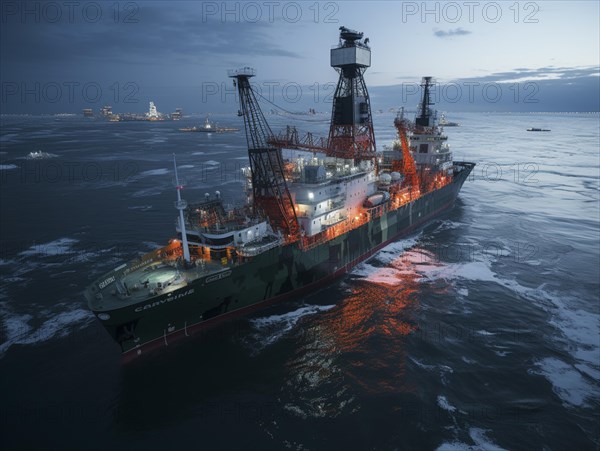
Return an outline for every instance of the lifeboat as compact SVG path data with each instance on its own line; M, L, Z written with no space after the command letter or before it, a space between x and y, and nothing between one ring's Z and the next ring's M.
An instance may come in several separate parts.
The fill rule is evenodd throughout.
M363 204L363 208L373 208L383 204L389 200L390 196L389 192L383 191L379 191L366 198Z

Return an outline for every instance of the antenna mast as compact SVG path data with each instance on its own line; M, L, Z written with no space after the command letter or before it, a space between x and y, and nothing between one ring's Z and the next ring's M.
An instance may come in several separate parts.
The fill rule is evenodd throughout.
M175 173L175 177L177 196L177 200L175 203L175 207L179 212L179 216L180 226L182 237L182 244L184 260L188 263L190 262L190 254L188 245L186 227L185 229L184 211L187 207L187 201L181 199L180 191L184 188L179 181L176 160L175 154L173 154L174 169Z

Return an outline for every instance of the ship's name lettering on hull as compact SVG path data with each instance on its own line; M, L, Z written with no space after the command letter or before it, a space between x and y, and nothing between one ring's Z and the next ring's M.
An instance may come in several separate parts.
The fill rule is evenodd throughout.
M232 271L226 271L210 276L205 279L205 283L209 283L228 277L232 274Z
M141 262L126 269L123 273L123 275L127 275L127 274L140 268L152 262L152 259L148 259Z
M115 276L111 276L106 279L98 284L99 289L102 289L109 285L111 283L115 281Z
M134 311L138 313L146 310L154 308L167 303L181 298L194 293L194 289L192 288L182 293L164 298L154 302L137 307Z

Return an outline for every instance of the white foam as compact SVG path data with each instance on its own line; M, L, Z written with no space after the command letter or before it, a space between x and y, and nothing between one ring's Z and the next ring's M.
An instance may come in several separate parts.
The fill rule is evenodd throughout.
M412 357L409 356L409 359L419 367L428 371L439 371L440 379L443 385L448 385L447 374L453 374L453 369L446 365L439 364L435 365L431 365L425 364Z
M161 168L159 169L149 170L141 172L138 177L155 176L160 176L168 174L172 171L166 168Z
M457 292L460 296L467 297L468 297L469 291L467 288L459 288L457 291Z
M94 315L88 310L78 308L49 315L37 329L33 329L30 323L33 318L31 314L16 314L4 309L2 315L3 329L6 334L6 341L0 345L0 358L4 355L7 350L13 345L17 344L22 345L30 345L40 343L55 338L64 337L68 335L76 325L80 329L86 326L94 319Z
M475 332L478 334L484 336L492 336L497 334L490 332L489 332L485 330L480 330Z
M333 305L324 306L310 305L298 309L294 311L279 315L273 315L266 317L258 318L250 320L250 324L258 331L253 336L256 342L253 346L255 353L278 341L294 327L301 318L323 311L327 311L335 306Z
M363 277L370 282L391 285L397 285L402 284L404 280L402 276L413 274L413 271L404 268L403 265L407 257L410 261L410 253L409 249L413 248L418 242L420 234L408 238L391 243L381 250L370 259L358 265L352 270L351 274L355 276ZM385 265L391 265L391 267L376 267L368 262L372 260L375 260Z
M575 364L574 367L578 369L581 373L585 374L591 378L596 381L600 381L600 371L594 369L587 365L583 364Z
M574 406L589 407L587 400L595 391L597 396L597 388L587 382L577 369L561 360L551 357L549 357L536 362L537 371L533 370L531 372L543 375L551 382L555 393L562 400L564 404L569 404Z
M458 409L450 404L445 396L439 395L437 398L437 403L440 408L449 412L454 412Z
M352 275L363 277L366 281L379 284L396 285L402 284L403 280L401 277L400 271L394 268L380 267L374 267L366 263L364 263L352 271Z
M71 238L61 238L50 242L42 244L35 244L28 249L20 253L21 256L35 256L33 255L50 256L63 255L69 253L73 253L72 246L79 241Z
M469 435L475 444L476 445L471 445L457 441L444 443L437 448L436 451L508 451L494 443L485 435L490 431L478 428L469 428Z
M140 190L137 191L132 194L131 197L136 198L145 197L149 197L159 195L162 193L162 189L160 187L154 186L152 187Z
M484 429L476 428L469 428L469 434L474 443L482 449L488 451L506 451L506 449L500 447L492 442L485 434L490 431Z
M155 144L167 142L165 138L160 138L156 137L154 138L150 138L143 141L147 144Z
M0 164L0 170L13 170L18 168L19 167L13 164Z
M449 220L442 220L441 222L435 230L435 232L438 232L446 230L451 230L456 229L464 225L463 223L453 221Z
M482 260L465 263L437 264L414 264L415 270L428 280L432 281L440 279L447 280L460 279L474 281L493 282L532 302L537 306L551 314L550 324L560 330L566 339L565 348L580 365L584 374L597 374L600 370L600 363L597 358L600 351L598 328L600 316L594 312L569 307L569 304L575 305L578 300L567 296L553 293L546 290L545 284L532 288L520 285L517 281L500 277L492 269L494 257L490 255L485 255ZM578 405L582 396L579 392L579 388L589 390L587 395L600 398L599 390L588 384L575 384L576 388L572 395L556 378L551 377L551 372L541 371L555 387L557 391L569 402ZM404 253L403 261L415 262L424 255L414 249ZM503 350L494 351L500 358L509 355L511 351ZM568 376L572 370L580 376L576 367L570 367L569 371L563 368L563 373ZM489 335L488 331L478 331L479 335ZM577 376L573 375L572 382L578 380ZM387 276L388 280L392 278L391 274Z

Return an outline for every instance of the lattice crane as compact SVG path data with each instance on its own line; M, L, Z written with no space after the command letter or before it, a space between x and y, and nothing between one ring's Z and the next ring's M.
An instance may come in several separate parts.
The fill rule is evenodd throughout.
M273 228L282 232L289 243L299 238L299 227L292 197L286 183L284 176L284 166L280 148L276 147L269 143L273 138L273 134L261 110L249 81L255 74L254 69L246 67L238 70L229 71L228 76L234 79L238 89L240 105L240 111L244 119L251 173L254 213L260 212L266 214Z

